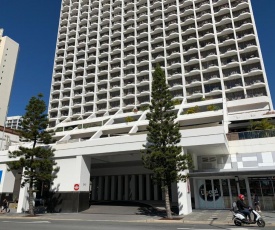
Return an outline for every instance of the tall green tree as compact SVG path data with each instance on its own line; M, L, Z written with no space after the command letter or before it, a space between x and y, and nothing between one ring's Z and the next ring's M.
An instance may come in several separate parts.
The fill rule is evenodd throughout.
M167 216L168 218L172 218L170 203L169 188L173 182L178 182L187 178L186 174L181 174L184 170L192 168L192 157L187 154L182 154L181 146L179 146L181 135L179 131L179 124L175 122L177 114L173 111L174 107L174 104L166 82L165 74L159 65L157 65L153 74L152 89L152 98L149 112L147 114L147 118L149 121L147 139L147 143L143 152L142 157L143 163L145 167L153 171L154 182L161 185L164 191L165 197L165 205Z
M9 158L17 158L9 164L10 170L14 170L23 169L22 176L22 180L21 187L28 186L28 195L29 211L30 215L35 215L34 210L34 192L36 192L38 184L41 184L41 182L50 183L56 178L56 174L60 168L55 167L56 164L53 158L54 156L54 149L47 145L50 143L51 137L51 133L46 130L49 123L46 112L46 105L42 98L44 97L41 93L36 97L32 97L29 102L25 109L26 110L25 114L22 118L22 129L20 132L20 138L22 142L31 142L31 147L26 147L20 146L18 150L9 153Z

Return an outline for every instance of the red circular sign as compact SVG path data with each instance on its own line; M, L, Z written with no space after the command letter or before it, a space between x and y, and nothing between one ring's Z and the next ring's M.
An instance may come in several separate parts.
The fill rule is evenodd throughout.
M79 184L74 184L74 189L75 191L79 190Z

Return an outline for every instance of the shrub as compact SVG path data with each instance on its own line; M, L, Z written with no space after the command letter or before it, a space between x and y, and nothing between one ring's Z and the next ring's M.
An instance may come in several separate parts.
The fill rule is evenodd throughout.
M142 105L141 107L140 105L140 110L143 111L145 111L149 109L149 105Z
M183 114L191 114L198 113L200 111L198 106L194 106L196 107L192 107L183 112Z
M176 100L173 100L173 104L176 105L180 105L181 103L182 102L178 99L174 99Z
M125 122L132 122L136 120L132 117L128 116L125 118Z
M207 108L208 111L216 111L220 109L220 107L215 105L208 105Z

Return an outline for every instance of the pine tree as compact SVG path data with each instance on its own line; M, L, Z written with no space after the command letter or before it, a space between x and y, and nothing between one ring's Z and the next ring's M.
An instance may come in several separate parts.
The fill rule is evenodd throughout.
M46 130L49 123L47 118L45 102L42 99L42 94L40 94L36 97L32 97L26 107L26 112L22 119L22 129L20 132L20 137L21 141L26 142L31 142L33 147L26 147L20 146L18 150L9 153L9 158L16 158L16 160L9 163L10 170L14 170L23 169L22 176L22 180L21 187L28 186L28 191L29 215L35 215L33 203L34 201L34 192L36 191L38 184L45 183L51 184L56 175L59 169L58 167L54 167L56 164L53 159L54 155L54 151L51 147L47 146L51 139L51 133Z
M181 174L184 170L192 168L192 159L190 155L183 155L182 152L181 146L178 145L180 141L181 135L179 131L179 124L175 122L177 114L173 111L174 107L174 104L165 79L165 74L159 65L157 65L153 74L152 89L152 98L149 112L147 114L147 118L149 121L147 139L147 144L144 145L145 149L142 156L143 163L145 167L153 171L153 176L154 182L161 185L164 191L165 197L165 209L166 207L167 218L172 218L169 194L169 187L173 182L177 182L182 180L186 180L186 175Z

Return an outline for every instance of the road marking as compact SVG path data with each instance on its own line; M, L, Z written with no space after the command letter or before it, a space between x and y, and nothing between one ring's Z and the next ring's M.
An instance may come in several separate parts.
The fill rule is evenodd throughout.
M176 228L179 230L216 230L219 228L211 229L205 229L191 228ZM251 229L245 228L226 228L223 230L249 230ZM255 229L253 230L258 230L256 229Z
M52 222L48 221L33 221L27 222L19 221L21 222L16 221L1 221L7 223L11 223L12 222L12 223L27 224L37 224L41 223L42 224L47 223L47 224Z

